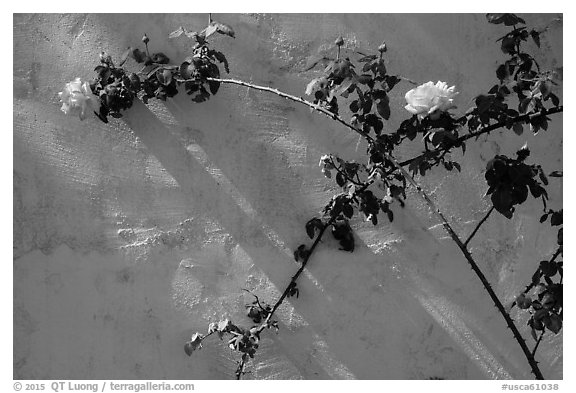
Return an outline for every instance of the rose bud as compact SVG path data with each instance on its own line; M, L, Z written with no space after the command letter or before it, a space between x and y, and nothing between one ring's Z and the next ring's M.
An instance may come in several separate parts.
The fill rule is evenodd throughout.
M142 42L145 44L147 44L150 40L149 38L145 33L142 38Z
M343 40L342 36L340 36L336 39L335 44L337 46L342 46L344 44L344 40Z
M387 51L387 48L386 43L383 42L378 48L378 51L381 53L383 53Z
M101 52L99 56L101 62L107 64L111 62L111 56L105 52Z

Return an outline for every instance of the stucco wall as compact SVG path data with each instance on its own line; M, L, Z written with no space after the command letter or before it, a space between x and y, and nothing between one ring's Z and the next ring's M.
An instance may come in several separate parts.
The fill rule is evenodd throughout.
M53 15L14 15L14 378L216 379L233 378L235 356L215 338L189 359L182 348L193 332L224 316L248 326L242 305L250 299L241 288L251 289L263 299L275 300L297 268L290 251L306 240L304 225L335 192L335 184L323 177L317 166L320 155L332 152L360 160L365 146L356 137L326 118L278 97L227 85L206 103L194 105L183 93L165 103L138 104L121 120L112 119L107 126L93 116L82 122L61 113L56 92L78 75L89 79L103 49L117 59L127 46L138 44L144 31L151 38L150 47L182 60L190 44L186 39L167 40L168 33L182 25L194 31L206 25L207 15ZM527 361L464 259L417 196L411 195L405 210L396 206L394 224L383 223L376 227L357 219L353 221L358 247L353 254L338 251L335 240L326 240L309 264L309 274L301 279L299 297L280 309L280 334L267 333L248 378L298 378L443 379L530 378ZM228 56L233 77L301 95L315 71L301 72L308 56L328 47L340 33L350 49L374 50L384 39L388 44L389 70L419 82L442 80L457 85L459 110L465 111L475 95L487 90L494 80L494 67L504 58L495 42L504 27L488 25L483 15L339 15L213 15L217 19L234 27L237 39L217 37L213 45ZM488 207L482 170L494 153L512 154L526 141L547 172L562 168L562 115L555 115L552 127L538 136L502 137L499 132L470 145L460 174L436 170L421 181L459 232L468 234ZM555 235L538 224L540 206L532 200L518 209L513 221L494 214L471 246L497 293L508 303L528 281L537 263L553 251ZM538 354L543 373L550 378L562 378L562 334L544 339ZM562 66L562 26L554 25L543 38L538 58L543 67ZM404 84L394 89L390 130L407 117L402 96L411 86ZM562 189L555 182L549 191L553 208L562 206ZM555 15L526 15L527 22L542 27ZM401 151L398 158L409 158L420 150L415 144ZM530 343L525 315L513 312Z

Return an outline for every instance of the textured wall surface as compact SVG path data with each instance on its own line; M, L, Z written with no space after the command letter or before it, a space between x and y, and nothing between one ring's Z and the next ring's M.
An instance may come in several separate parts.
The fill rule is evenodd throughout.
M183 60L191 43L185 39L167 40L168 33L182 25L193 31L205 27L208 15L14 15L14 279L14 378L71 379L224 379L233 377L235 355L216 338L188 358L182 346L195 330L204 331L208 323L226 316L245 326L250 322L243 314L243 304L251 298L240 289L246 288L271 301L277 297L297 268L290 251L306 240L304 225L337 190L334 183L324 178L317 165L320 155L332 152L348 159L363 157L364 146L357 137L324 117L278 97L228 85L206 103L194 105L183 93L164 103L138 104L122 119L112 119L107 126L93 116L82 122L61 113L57 93L74 77L91 78L101 49L118 58L128 45L139 45L144 31L151 39L150 48ZM299 282L300 297L280 308L280 334L267 333L247 378L470 379L499 378L530 378L528 365L514 339L463 258L418 197L411 194L406 209L395 208L395 221L374 226L355 218L357 250L352 254L339 251L335 240L326 240L310 262L308 274ZM318 71L302 71L308 57L329 48L340 33L349 49L372 51L385 39L388 45L389 70L419 82L443 80L458 87L457 111L466 111L475 95L487 90L495 81L494 68L504 57L495 41L505 28L487 24L483 15L214 15L215 19L234 26L237 38L217 37L212 44L228 56L233 77L300 95ZM482 172L488 159L498 153L511 155L526 141L547 172L562 169L562 115L555 115L551 129L538 135L504 136L499 132L469 144L466 162L458 152L453 158L462 163L462 174L436 170L421 181L460 233L468 234L489 206ZM554 251L555 233L537 224L541 206L533 200L520 207L512 221L493 214L472 244L472 250L500 297L509 304L529 280L536 264ZM537 354L545 377L562 378L562 334L545 338ZM562 27L554 24L543 37L538 57L542 67L562 67ZM403 83L393 90L391 130L407 117L402 96L411 86ZM543 28L555 15L525 15L527 23ZM549 190L553 209L562 206L562 189L556 182ZM531 346L525 314L512 313ZM420 151L416 144L399 151L399 158L409 158Z

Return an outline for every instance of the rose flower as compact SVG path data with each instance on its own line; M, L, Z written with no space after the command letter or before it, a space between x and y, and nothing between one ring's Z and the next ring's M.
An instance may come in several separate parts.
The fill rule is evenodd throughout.
M455 86L450 87L444 82L438 81L435 85L430 81L411 90L406 93L405 98L407 102L405 109L412 113L417 115L421 119L429 115L434 119L439 117L440 113L456 107L453 103L454 97L459 93L455 91Z
M84 81L80 78L77 78L73 81L67 83L64 91L58 93L62 104L61 110L68 115L76 115L78 114L81 120L85 119L87 110L91 109L98 112L100 108L100 99L95 95L93 93L88 82Z

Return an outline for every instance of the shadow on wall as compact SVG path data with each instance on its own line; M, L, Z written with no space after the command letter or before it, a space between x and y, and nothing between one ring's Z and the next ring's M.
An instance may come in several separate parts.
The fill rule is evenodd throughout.
M494 378L511 378L497 359L486 349L456 314L447 315L444 301L444 313L429 295L410 296L410 290L403 289L388 277L392 272L387 265L378 272L380 277L371 276L369 264L376 260L382 265L383 255L372 254L363 243L353 255L332 254L333 269L339 273L312 277L301 284L302 292L306 294L306 302L296 301L292 303L307 323L305 336L298 334L299 341L285 347L295 365L306 363L310 350L319 339L317 331L339 363L337 367L319 358L318 367L334 378L358 378L363 379L413 377L399 358L406 349L402 336L407 330L419 331L428 318L418 311L423 306L442 327L447 330L463 352L477 363L481 373L459 369L461 379L469 377L469 373ZM249 202L235 200L195 157L194 150L203 149L199 146L186 148L147 107L138 102L125 118L126 122L178 183L193 205L208 201L207 209L250 257L251 261L268 276L277 288L282 288L295 269L290 252L278 240L276 228L266 231L271 226L282 226L277 222L263 223L250 207ZM338 288L341 278L361 285ZM367 304L362 300L380 296L381 301ZM185 119L173 106L169 105L177 119ZM439 244L430 236L428 240L433 247ZM383 316L394 315L393 325ZM205 133L217 133L223 130L205 129ZM403 299L388 303L385 298ZM455 364L446 364L448 368L460 368ZM335 266L334 260L347 260ZM352 290L349 298L343 290ZM457 357L453 359L459 363L464 359ZM417 274L413 271L406 269L407 274ZM302 369L303 376L310 372ZM431 246L421 244L426 250ZM419 321L414 327L414 317ZM289 320L285 312L282 317ZM220 152L226 154L227 148Z

